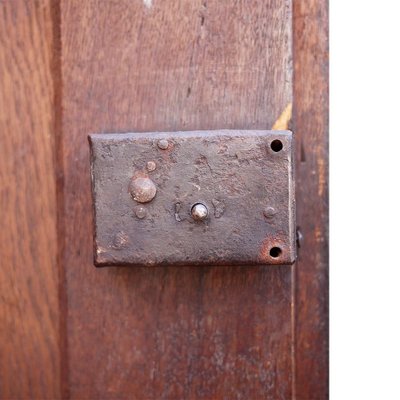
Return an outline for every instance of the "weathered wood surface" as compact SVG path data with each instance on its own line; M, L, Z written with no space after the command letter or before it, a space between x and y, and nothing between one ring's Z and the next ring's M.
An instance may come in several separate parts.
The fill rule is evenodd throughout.
M59 318L58 299L56 216L56 195L54 171L54 99L52 70L53 66L53 33L51 0L34 1L0 1L0 207L1 211L0 252L0 399L59 398L59 372L58 329Z
M291 74L291 1L230 2L204 1L84 1L0 1L0 127L2 156L0 160L2 227L0 234L0 293L0 398L60 398L60 388L64 398L272 398L323 399L328 397L328 277L327 185L328 73L327 1L307 0L293 3L294 83ZM297 146L297 219L303 235L298 265L291 268L210 268L96 269L92 266L91 227L91 202L89 185L87 132L236 128L286 129L291 116L292 88L294 92L293 123Z
M293 343L291 268L258 268L163 268L139 269L117 268L97 270L92 266L92 223L87 136L89 132L106 132L209 129L224 128L268 129L292 100L291 7L290 1L240 1L114 1L62 1L63 145L65 157L65 242L64 261L68 302L68 379L71 398L262 398L286 399L291 397L293 385L292 353Z
M303 238L299 252L299 258L296 268L295 295L296 344L295 348L296 384L296 399L318 400L328 398L328 179L328 27L328 0L307 0L294 2L294 126L297 146L297 219Z

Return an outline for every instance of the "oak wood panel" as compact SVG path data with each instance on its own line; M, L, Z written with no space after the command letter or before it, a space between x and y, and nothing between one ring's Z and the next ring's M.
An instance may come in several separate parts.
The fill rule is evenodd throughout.
M295 354L296 376L296 399L319 400L328 398L328 225L328 66L328 0L307 0L294 2L294 129L296 134L297 152L297 184L296 188L297 210L297 222L303 237L296 267L295 301L296 305L296 339Z
M59 314L57 288L58 282L56 259L57 254L56 219L56 195L53 154L54 144L54 98L52 70L53 66L53 33L52 16L54 3L49 0L31 1L0 1L0 204L1 214L0 249L0 399L59 398L60 394L58 335Z
M205 1L127 1L68 0L62 2L63 141L65 174L64 201L65 248L63 260L66 274L68 305L68 378L71 398L262 398L286 399L291 397L293 384L292 354L293 344L291 269L287 267L165 268L109 268L97 270L92 265L92 224L87 133L99 132L214 129L221 128L269 128L292 100L291 35L291 1L283 1Z

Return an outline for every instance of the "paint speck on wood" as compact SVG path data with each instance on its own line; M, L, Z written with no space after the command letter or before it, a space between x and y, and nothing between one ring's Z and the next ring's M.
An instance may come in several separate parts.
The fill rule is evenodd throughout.
M151 8L153 4L152 5L152 0L143 0L143 2L146 8L150 9Z
M292 103L289 103L285 108L279 117L275 122L272 128L272 130L288 130L289 128L292 116Z

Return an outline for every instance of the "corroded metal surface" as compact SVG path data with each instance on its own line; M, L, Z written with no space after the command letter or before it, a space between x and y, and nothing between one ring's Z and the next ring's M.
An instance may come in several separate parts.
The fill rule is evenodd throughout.
M94 260L96 266L119 265L143 266L168 265L236 265L290 264L294 262L296 250L295 227L295 205L292 163L292 135L290 131L220 130L165 133L94 134L89 136L91 151L91 164L95 235L94 242ZM209 211L206 218L197 218L192 207L200 203Z

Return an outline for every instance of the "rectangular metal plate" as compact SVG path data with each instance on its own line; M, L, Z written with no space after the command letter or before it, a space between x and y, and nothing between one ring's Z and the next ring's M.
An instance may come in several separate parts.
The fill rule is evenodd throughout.
M94 261L96 266L126 265L137 266L193 265L200 266L290 264L294 262L296 253L295 226L295 206L292 151L292 132L286 131L228 130L160 133L93 134L89 136L91 151L91 170L95 228L94 247ZM208 209L208 218L200 221L193 219L191 212L193 205L203 203ZM141 203L135 200L148 200L155 194L149 202Z

